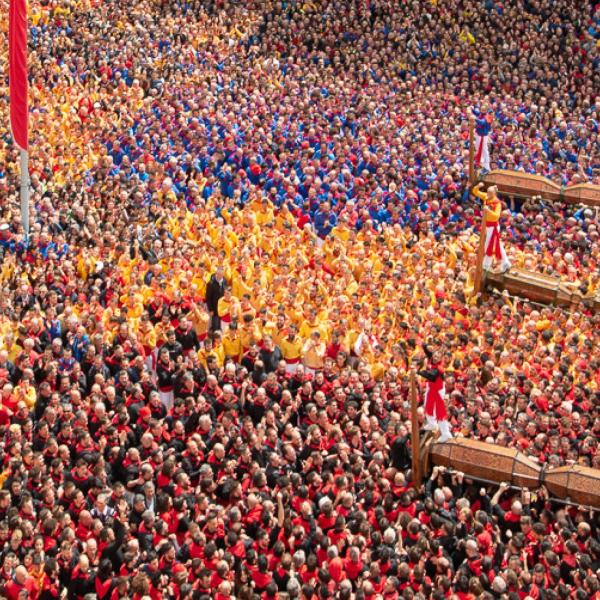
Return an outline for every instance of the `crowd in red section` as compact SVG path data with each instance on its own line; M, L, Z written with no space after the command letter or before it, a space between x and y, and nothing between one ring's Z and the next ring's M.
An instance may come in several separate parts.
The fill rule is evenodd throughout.
M28 240L19 221L16 157L4 130L0 171L0 596L9 600L46 599L343 600L599 600L600 550L598 511L556 502L543 487L535 492L479 484L462 473L435 467L422 487L414 487L410 470L409 368L424 364L423 344L430 343L442 353L452 434L517 448L549 468L576 463L600 469L600 320L584 306L572 314L506 298L473 296L470 281L479 212L465 185L469 108L476 107L492 120L492 166L546 175L565 186L585 181L600 183L600 5L584 0L442 0L403 2L384 0L177 1L47 0L30 2L32 214ZM590 209L506 199L505 242L515 264L561 277L586 295L600 290L598 214Z

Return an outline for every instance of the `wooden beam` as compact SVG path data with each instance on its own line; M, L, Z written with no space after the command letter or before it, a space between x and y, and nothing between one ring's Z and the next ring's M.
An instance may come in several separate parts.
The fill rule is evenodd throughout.
M413 368L410 372L411 413L411 424L412 428L411 437L412 463L412 477L415 488L420 488L422 481L422 475L420 455L420 429L418 417L418 406L417 393L416 374Z
M589 183L584 183L566 187L560 185L542 176L511 170L492 170L482 178L486 185L496 185L500 194L522 198L530 198L534 196L541 196L544 200L553 202L557 201L575 205L581 204L592 207L600 207L600 185Z
M486 210L484 205L482 205L482 212L480 228L479 241L478 249L476 259L476 267L474 281L474 293L477 294L482 292L483 288L483 281L484 277L483 270L483 264L485 249L486 226L485 215Z
M470 189L475 183L476 178L474 161L475 157L474 137L475 127L475 120L472 114L469 118L469 160L468 171L469 185Z
M488 291L499 290L505 290L512 297L524 298L533 303L550 304L572 310L578 309L582 304L586 309L596 312L600 312L600 292L583 296L578 289L561 280L561 278L516 268L507 273L490 272L485 279L485 287Z
M431 464L464 473L465 478L495 484L505 482L517 489L527 488L535 491L543 485L552 496L551 500L560 499L565 503L580 506L600 508L600 470L575 464L557 467L544 471L539 464L520 452L515 448L510 448L466 438L455 438L442 443L434 443L429 447Z

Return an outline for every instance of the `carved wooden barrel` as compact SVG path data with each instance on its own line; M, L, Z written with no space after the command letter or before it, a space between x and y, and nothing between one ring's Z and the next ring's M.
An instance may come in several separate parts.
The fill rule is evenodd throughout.
M515 486L535 489L539 486L541 467L537 464L515 449L501 447L483 442L462 438L455 438L443 443L434 443L431 448L431 457L433 465L442 465L464 473L468 477L481 480L496 482L506 482Z
M552 495L570 502L574 504L580 504L586 506L600 507L600 470L578 465L571 465L573 466L555 468L546 472L543 480L546 487Z
M539 488L543 483L553 497L574 504L600 508L600 470L577 465L556 468L545 471L537 464L515 449L502 447L474 440L462 438L455 438L443 443L435 442L430 446L430 460L433 465L441 465L464 473L466 477L478 480L498 483L506 482L516 487Z
M512 195L516 197L527 198L538 195L548 201L561 201L573 204L582 204L594 207L600 206L600 186L588 182L567 187L563 187L545 177L511 170L492 170L482 178L486 185L496 185L500 193L504 195Z
M564 201L575 204L582 204L596 207L600 206L600 186L588 183L584 183L568 187L564 191Z
M515 268L506 273L501 273L492 271L485 273L485 286L489 288L497 288L503 290L507 290L509 294L527 298L531 301L546 304L552 304L565 307L576 307L581 301L596 312L598 305L598 300L590 297L585 298L575 289L558 278L539 273Z

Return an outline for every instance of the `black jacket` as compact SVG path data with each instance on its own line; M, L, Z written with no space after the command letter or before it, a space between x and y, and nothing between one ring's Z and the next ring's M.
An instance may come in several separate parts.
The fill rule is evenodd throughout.
M216 278L216 275L213 274L208 283L206 289L206 304L209 311L216 313L219 299L224 296L224 292L227 284L224 278L220 283Z
M279 347L276 345L272 351L268 351L264 349L260 349L259 355L264 365L264 369L267 374L276 370L279 363L283 358L283 356Z

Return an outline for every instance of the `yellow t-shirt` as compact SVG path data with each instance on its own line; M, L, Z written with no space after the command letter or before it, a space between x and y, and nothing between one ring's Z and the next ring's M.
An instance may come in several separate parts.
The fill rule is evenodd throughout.
M232 292L238 299L242 299L243 295L246 294L252 296L252 282L247 280L239 275L235 275L232 280Z
M314 344L312 340L308 340L303 347L303 362L305 366L314 369L322 369L324 362L325 348L325 344L321 342Z
M233 330L229 330L222 339L222 344L225 356L234 358L235 360L239 360L242 355L242 345L240 336L236 331L234 335Z
M37 395L34 387L31 385L26 386L20 383L15 389L15 393L18 400L23 400L27 406L30 410L34 408L37 399Z
M279 345L283 356L286 361L297 361L301 358L303 343L301 339L297 335L294 340L290 341L287 336L282 340Z
M321 337L321 340L326 341L327 339L327 325L321 321L317 321L313 323L305 320L300 327L299 332L300 337L307 340L314 331L318 331Z
M488 194L477 189L472 190L473 195L474 195L483 201L485 206L485 218L486 222L491 223L497 223L500 217L502 209L501 203L499 199L492 201L489 199Z
M223 297L218 300L217 311L219 318L223 319L224 318L231 318L230 312L232 301L228 300L224 297Z
M138 330L138 339L141 344L146 348L152 350L156 347L157 339L157 335L154 326L150 325L145 331L140 328Z
M192 322L193 327L196 334L198 338L202 339L207 336L208 331L210 316L205 312L200 311L197 307L194 307L188 316Z
M250 346L253 342L260 343L262 337L258 328L255 324L251 324L249 327L245 326L240 327L239 332L243 352L244 351L248 350Z

